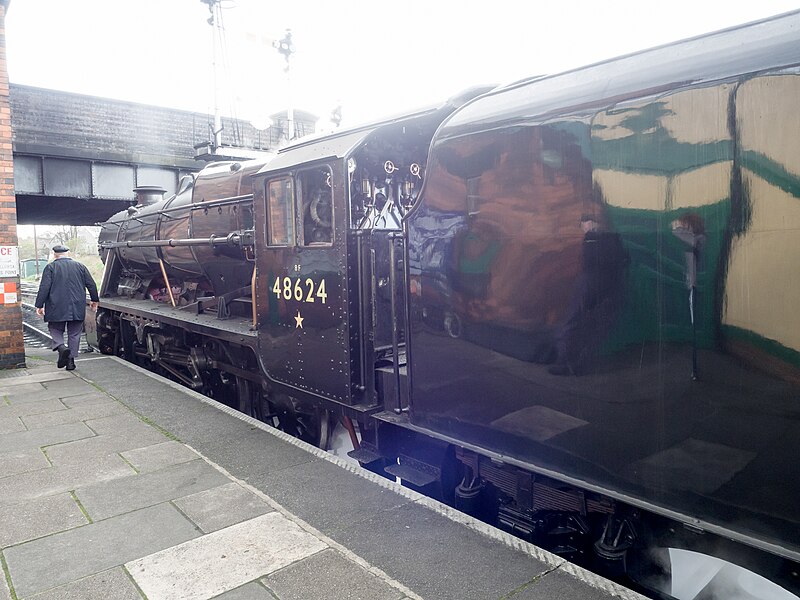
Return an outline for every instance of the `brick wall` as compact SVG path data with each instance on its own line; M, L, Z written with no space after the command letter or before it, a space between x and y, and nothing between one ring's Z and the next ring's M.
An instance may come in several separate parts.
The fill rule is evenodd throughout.
M8 4L8 0L0 0L0 246L17 246L17 227L13 172L11 113L9 99L9 87L6 57L5 30L5 15ZM21 307L17 293L17 302L4 302L12 299L11 290L19 290L19 277L0 278L1 291L10 291L0 295L3 302L0 306L0 369L25 367L25 362Z

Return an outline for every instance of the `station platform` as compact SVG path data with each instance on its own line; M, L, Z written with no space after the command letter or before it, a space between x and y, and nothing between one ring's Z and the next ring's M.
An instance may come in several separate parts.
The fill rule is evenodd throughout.
M313 447L201 395L116 358L92 353L80 355L75 372L56 369L54 352L28 348L26 369L0 372L0 548L4 577L0 577L0 600L131 600L204 599L245 600L408 600L567 599L644 598L638 594L417 493L364 470L346 460Z

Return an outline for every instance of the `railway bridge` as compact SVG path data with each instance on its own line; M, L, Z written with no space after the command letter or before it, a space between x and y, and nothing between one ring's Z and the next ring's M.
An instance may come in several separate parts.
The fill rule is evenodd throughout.
M223 118L220 142L216 148L208 141L214 138L209 116L205 114L7 83L5 59L0 57L0 259L6 258L0 269L0 368L24 366L24 346L17 257L16 224L94 225L135 202L134 187L157 186L169 193L176 192L181 176L201 169L206 161L254 156L275 149L281 143L286 114L273 116L273 126L259 131L247 122ZM296 130L300 133L313 132L314 116L295 110ZM0 24L7 5L0 0ZM0 51L5 46L0 27Z
M182 175L201 169L205 161L229 158L245 158L275 150L282 140L285 113L273 116L273 125L262 131L241 120L223 119L221 145L217 148L211 148L213 118L205 114L20 85L11 84L9 90L13 139L13 170L18 224L92 225L127 207L134 199L133 188L141 186L158 186L173 194ZM296 125L301 133L313 132L314 116L300 111L295 111Z

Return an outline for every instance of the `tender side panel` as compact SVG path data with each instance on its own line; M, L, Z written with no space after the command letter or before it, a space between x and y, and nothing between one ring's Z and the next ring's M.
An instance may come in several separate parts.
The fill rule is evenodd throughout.
M792 71L674 90L538 120L529 118L434 144L423 201L409 221L412 310L413 423L658 508L715 523L744 536L800 551L800 463L790 459L800 451L800 354L797 263L800 258L800 122L795 114L800 96L800 77Z

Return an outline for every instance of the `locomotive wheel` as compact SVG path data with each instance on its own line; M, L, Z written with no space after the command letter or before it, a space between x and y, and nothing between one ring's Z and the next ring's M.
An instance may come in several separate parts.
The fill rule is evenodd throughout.
M323 450L327 450L329 446L334 424L333 418L330 412L319 407L305 406L294 399L283 397L278 404L278 427L283 431Z
M104 330L98 330L98 347L101 353L107 355L111 355L115 354L115 339L116 335L115 332Z
M257 385L250 380L240 377L236 377L236 389L237 399L235 408L239 411L260 421L265 421L269 412L269 408L267 402L262 396Z
M240 377L236 377L237 401L236 409L250 417L258 418L256 411L258 402L252 389L253 387L249 381Z

